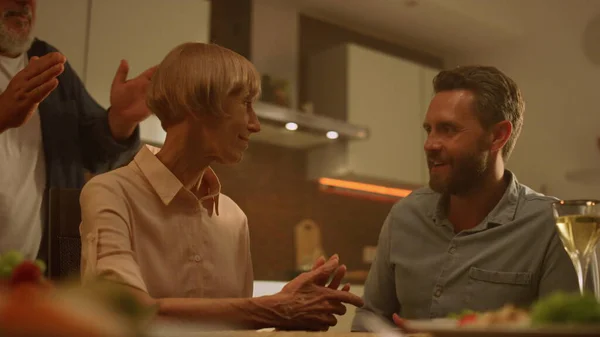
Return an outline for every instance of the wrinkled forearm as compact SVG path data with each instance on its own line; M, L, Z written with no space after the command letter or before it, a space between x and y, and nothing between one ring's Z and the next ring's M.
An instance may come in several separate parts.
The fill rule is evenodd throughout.
M156 300L159 316L167 318L184 319L200 323L213 324L231 329L258 329L274 327L284 327L287 320L276 308L279 306L281 295L273 295L254 298L234 299L212 299L190 298L169 298Z

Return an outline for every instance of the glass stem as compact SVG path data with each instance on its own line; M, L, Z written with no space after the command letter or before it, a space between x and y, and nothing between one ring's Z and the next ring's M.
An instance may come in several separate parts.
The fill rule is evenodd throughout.
M597 301L600 302L600 263L599 259L600 245L597 245L595 250L592 255L592 263L591 261L592 267L592 278L594 287L594 291Z
M573 258L573 263L578 277L578 281L581 295L583 295L584 294L589 263L589 259L587 259L583 257Z

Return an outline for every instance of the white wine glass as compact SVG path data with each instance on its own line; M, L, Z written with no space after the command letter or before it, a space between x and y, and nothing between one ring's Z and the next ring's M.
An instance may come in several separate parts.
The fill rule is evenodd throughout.
M572 261L576 271L581 295L586 288L586 281L591 260L595 251L596 245L600 238L600 201L596 200L563 200L553 203L553 210L556 223L556 227L560 238L565 249Z
M600 302L600 243L598 243L595 251L593 255L592 253L591 266L593 281L594 291L597 301Z

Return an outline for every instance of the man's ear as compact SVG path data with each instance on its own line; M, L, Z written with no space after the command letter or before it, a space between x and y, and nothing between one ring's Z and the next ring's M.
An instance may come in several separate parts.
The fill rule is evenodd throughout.
M491 151L501 151L509 139L512 133L512 125L510 121L504 120L492 126L491 131L492 140L491 145Z

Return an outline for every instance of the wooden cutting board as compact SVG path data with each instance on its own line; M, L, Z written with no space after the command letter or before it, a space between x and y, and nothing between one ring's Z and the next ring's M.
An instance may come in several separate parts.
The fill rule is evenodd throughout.
M322 245L322 239L320 227L317 223L310 219L304 219L295 226L294 235L296 258L296 269L300 271L305 271L310 269L317 258L325 255Z

